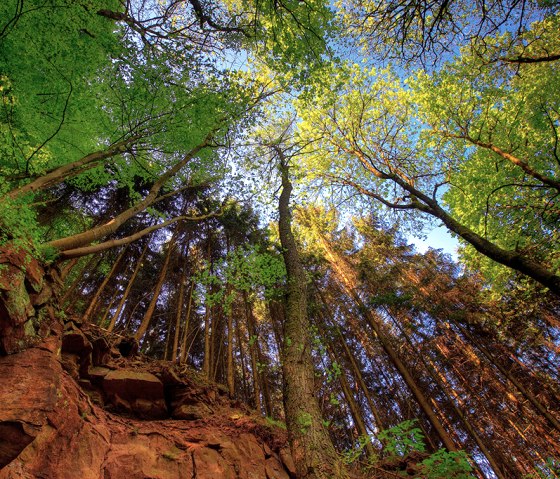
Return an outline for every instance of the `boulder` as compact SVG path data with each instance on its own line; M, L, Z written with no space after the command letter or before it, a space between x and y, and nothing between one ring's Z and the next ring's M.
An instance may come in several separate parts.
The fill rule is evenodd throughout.
M266 461L265 465L266 475L266 479L290 479L290 477L286 471L282 463L275 457L269 457Z
M118 410L135 414L147 419L153 419L167 417L167 409L164 398L164 390L162 382L155 376L151 373L123 369L110 371L103 379L103 388L108 402L114 405Z
M87 376L87 373L92 362L92 345L85 335L70 322L73 328L65 332L62 338L62 357L67 365L70 361L75 361L77 366L78 372L80 376ZM70 358L66 358L66 356L70 356Z
M182 478L207 479L287 479L292 476L285 468L278 454L263 442L262 438L248 431L248 423L237 424L230 419L233 410L214 404L216 409L210 421L190 422L169 419L144 421L136 418L112 415L90 401L83 390L91 387L90 382L82 378L77 382L64 372L57 358L54 342L0 359L0 479L100 479L177 479ZM131 370L112 371L100 368L97 372L118 404L126 402L128 408L141 410L144 415L154 414L150 409L162 398L163 386L155 376L149 373Z

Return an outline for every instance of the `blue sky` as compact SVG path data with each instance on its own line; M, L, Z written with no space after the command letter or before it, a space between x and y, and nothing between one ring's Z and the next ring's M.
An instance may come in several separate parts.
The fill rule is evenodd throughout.
M426 233L427 237L423 240L410 236L408 239L416 248L420 252L425 252L430 247L434 249L443 249L444 252L452 256L455 261L458 261L457 248L459 244L456 238L453 238L446 228L443 226L439 226Z

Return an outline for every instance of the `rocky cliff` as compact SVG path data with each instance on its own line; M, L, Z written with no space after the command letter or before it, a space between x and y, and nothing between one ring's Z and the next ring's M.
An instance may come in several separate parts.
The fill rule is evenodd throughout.
M0 264L4 267L0 287L0 479L164 479L171 478L206 479L288 479L293 476L293 464L287 449L285 432L253 414L243 405L229 398L225 390L207 382L194 371L167 362L151 361L137 355L135 341L115 335L109 335L94 326L81 325L78 319L63 321L56 318L56 309L52 305L52 276L25 256L4 251L0 253Z

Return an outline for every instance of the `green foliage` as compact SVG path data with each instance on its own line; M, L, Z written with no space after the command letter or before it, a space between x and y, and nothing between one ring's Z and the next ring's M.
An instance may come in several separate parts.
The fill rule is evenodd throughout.
M295 88L304 89L309 88L309 78L320 70L323 60L329 53L328 44L336 30L334 20L334 12L327 3L321 0L309 0L304 2L296 0L289 0L281 2L257 2L253 3L239 0L225 0L234 18L244 18L247 24L252 24L252 36L247 43L248 50L253 52L254 66L261 70L263 62L285 89Z
M560 252L558 248L558 189L545 182L541 176L557 182L560 175L557 146L560 103L560 71L555 62L538 62L520 66L488 61L466 50L439 72L420 73L409 82L419 109L419 118L429 126L421 134L421 144L445 153L452 167L447 180L451 186L446 189L444 199L453 215L462 223L504 249L518 251L546 264L555 272L560 269ZM558 37L555 33L560 23L560 16L556 14L533 24L522 40L531 47L522 52L522 56L541 55L546 51L558 50ZM491 284L503 287L511 277L502 267L477 259L478 254L469 246L462 251L463 258L473 269L479 267ZM503 51L505 47L513 44L509 33L486 38L486 49L499 51L505 56L514 57L519 52ZM514 160L502 155L500 151L513 156Z
M421 71L405 79L390 69L369 68L367 64L349 63L333 66L327 86L317 91L314 97L298 99L295 106L302 120L297 124L300 143L305 144L305 161L300 163L310 185L337 184L336 194L362 210L372 200L398 210L410 229L418 231L420 215L410 213L416 208L436 214L420 196L433 199L460 224L476 232L498 247L530 257L554 272L560 267L560 256L558 230L558 179L560 175L558 152L560 77L557 61L546 61L517 65L494 61L465 48L441 70ZM517 54L538 56L558 49L557 29L560 22L559 14L553 14L535 23L514 42L507 33L485 37L485 46L489 51L512 58ZM503 287L513 277L487 262L483 269L489 281ZM465 248L464 259L475 267L472 259L480 254L469 247ZM528 50L518 51L516 45L532 45ZM413 194L406 185L412 185L419 194Z
M332 405L337 406L340 404L340 400L336 397L335 393L332 393L331 391L329 398L329 403Z
M414 451L424 452L426 448L424 442L424 438L421 429L416 426L418 420L414 419L405 421L391 428L381 431L377 437L383 443L384 449L384 453L389 456L404 456Z
M556 479L560 478L560 460L550 457L543 463L537 464L538 473L534 474L529 474L524 476L523 479Z
M266 299L273 299L278 293L278 285L283 283L285 279L285 265L280 257L254 245L249 245L233 249L223 260L213 264L213 272L208 266L200 271L197 276L197 280L206 287L206 301L209 305L222 304L228 310L232 303L236 291L251 292L261 290Z
M417 420L407 420L393 427L383 431L378 434L378 439L384 444L383 453L391 458L393 456L402 457L414 452L426 452L426 447L424 441L424 437L420 428L416 427ZM428 479L445 479L449 478L464 479L473 478L470 473L472 469L467 456L464 452L449 452L443 449L439 449L421 462L421 477Z
M103 77L111 58L119 52L119 43L114 24L95 13L102 8L118 9L118 2L110 0L93 0L86 3L64 0L60 2L31 0L25 4L24 11L17 16L16 0L8 0L0 5L0 15L2 19L3 37L0 43L0 62L3 66L2 108L0 112L1 149L11 153L2 160L2 168L34 174L39 174L50 168L64 163L69 155L92 150L96 146L108 118L100 107L100 101L109 93Z
M40 241L40 232L36 222L36 212L26 204L25 200L9 200L0 201L0 245L16 238L21 239L29 245L35 245L31 248L36 248Z
M469 462L467 455L463 452L451 452L441 449L422 460L417 468L419 472L415 477L426 479L472 479L472 467ZM376 438L383 443L382 455L389 459L396 457L404 457L415 452L425 453L426 449L422 432L416 425L417 420L407 420L393 427L380 432ZM373 440L368 436L360 436L357 441L355 447L344 452L343 459L346 464L354 464L363 454L366 447ZM374 468L377 472L382 464L377 456L370 458L368 464L361 465L366 469ZM408 472L402 472L402 477L408 477Z
M443 449L440 449L421 462L421 477L428 479L470 479L473 477L471 473L472 468L465 453L461 451L459 452L450 452Z
M342 453L343 462L348 465L355 463L363 454L367 445L373 441L369 436L360 436L357 440L355 447L347 450ZM377 458L371 458L370 462L375 462Z
M212 132L217 143L221 140L220 128L234 135L237 120L242 117L250 124L249 101L254 101L255 85L235 72L215 68L215 61L187 52L190 48L173 48L167 43L156 49L143 49L141 42L112 19L98 14L100 10L120 11L121 3L115 0L69 1L56 2L52 0L26 2L22 12L18 12L16 0L9 0L0 4L0 61L2 68L0 79L0 197L54 169L74 162L113 143L132 136L138 139L130 144L130 151L78 172L70 171L63 180L69 189L88 194L112 188L127 192L126 207L143 197L155 179L172 167ZM2 228L14 236L38 243L72 235L89 227L88 212L72 210L60 211L45 229L37 225L36 212L52 199L42 190L29 195L17 218L10 214L10 201L1 206ZM224 164L212 148L205 148L163 188L169 189L213 181L225 174ZM0 241L6 241L6 235L1 232Z

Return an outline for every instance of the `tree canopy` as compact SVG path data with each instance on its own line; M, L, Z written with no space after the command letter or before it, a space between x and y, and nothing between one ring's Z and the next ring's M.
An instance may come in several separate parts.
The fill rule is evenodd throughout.
M273 420L286 422L299 478L347 477L356 470L369 477L386 477L408 464L413 477L558 478L560 424L558 420L558 357L560 350L560 12L556 2L519 0L412 2L397 0L300 1L98 0L7 0L0 7L0 250L24 250L59 277L58 311L134 337L145 354L192 365ZM442 250L415 251L412 240L441 224L460 242L456 262ZM7 305L11 294L0 268L0 297ZM39 319L24 334L39 335Z

